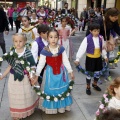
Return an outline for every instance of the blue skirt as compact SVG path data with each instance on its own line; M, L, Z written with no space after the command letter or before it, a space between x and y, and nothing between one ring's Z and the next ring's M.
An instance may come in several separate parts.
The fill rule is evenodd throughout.
M53 74L53 70L51 66L47 65L46 70L46 79L44 87L44 93L48 96L58 96L58 95L63 93L68 89L69 85L69 80L67 71L65 67L64 66L64 71L61 66L61 73L56 75ZM66 97L66 98L62 100L58 100L57 102L53 101L50 101L45 99L43 102L42 106L45 108L50 109L54 109L65 108L66 106L70 106L72 103L72 98L73 97L70 96ZM65 81L63 78L63 70L65 74L64 73L65 77Z

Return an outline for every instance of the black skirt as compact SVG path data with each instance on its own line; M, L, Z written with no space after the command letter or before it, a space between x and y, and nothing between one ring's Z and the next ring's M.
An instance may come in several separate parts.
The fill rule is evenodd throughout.
M102 65L102 57L96 58L91 58L87 56L86 57L86 62L85 67L86 65L86 71L88 71L93 72L102 70L103 66Z

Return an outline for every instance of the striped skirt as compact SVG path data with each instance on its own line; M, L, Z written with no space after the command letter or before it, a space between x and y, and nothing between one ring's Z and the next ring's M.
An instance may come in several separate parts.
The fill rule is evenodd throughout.
M23 80L21 82L17 80L15 81L14 82L14 78L13 74L10 74L8 82L8 93L9 99L10 109L11 117L16 118L26 118L26 117L31 115L34 112L35 108L38 104L38 97L34 90L33 90L31 86L28 78L27 75L25 75Z

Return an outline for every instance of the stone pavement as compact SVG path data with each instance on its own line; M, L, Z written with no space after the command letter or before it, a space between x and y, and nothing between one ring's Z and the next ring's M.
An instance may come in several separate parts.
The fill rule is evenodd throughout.
M85 75L81 74L83 73L78 73L73 63L73 61L71 61L72 67L74 71L75 77L75 83L73 91L72 90L73 102L72 107L70 112L67 112L63 114L50 115L46 115L45 113L40 110L36 110L34 114L29 117L23 120L93 120L95 117L95 113L98 108L99 102L100 101L103 94L106 89L108 82L103 81L103 84L99 86L102 88L102 92L98 92L92 89L92 95L90 96L86 95L85 92L86 82ZM9 103L8 98L7 85L8 75L4 80L0 81L0 98L1 98L3 90L4 85L5 83L5 88L3 96L2 104L0 108L0 120L11 120L9 109ZM86 32L76 32L76 35L71 37L71 38L73 42L75 53L76 54L77 51L80 44L84 37L85 33ZM11 45L12 45L12 41L11 36L15 31L10 32L8 36L5 35L6 45L7 50L8 52ZM116 69L111 71L111 74L113 78L119 76L119 73L120 67L117 67ZM7 62L3 62L2 67L2 72L4 71L7 66ZM80 62L82 66L84 66L85 60L85 55L81 60ZM0 56L2 55L1 48L0 50ZM102 80L104 79L102 78L101 78ZM75 55L74 56L75 59ZM118 65L120 66L120 64Z

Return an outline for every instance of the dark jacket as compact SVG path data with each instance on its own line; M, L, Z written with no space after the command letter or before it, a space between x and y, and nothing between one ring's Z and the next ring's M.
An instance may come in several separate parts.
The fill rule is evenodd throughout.
M90 33L89 28L92 23L95 23L100 24L101 18L97 18L99 17L95 14L94 16L91 16L87 19L88 23L88 27L86 32L86 36L88 36Z
M62 9L61 12L61 14L65 14L65 9ZM70 10L67 10L67 14L70 14L71 13Z
M5 30L8 31L9 31L8 22L6 15L6 13L2 10L0 10L0 32L4 32Z
M107 40L109 40L111 30L115 30L113 31L116 32L120 37L120 30L119 26L118 21L114 22L111 22L111 25L110 26L106 26L106 30ZM104 38L105 40L105 33L104 28L103 19L100 24L100 36L101 34Z
M82 13L81 11L80 19L83 20L84 18L84 20L88 19L88 15L87 11L83 11Z

